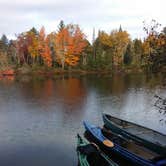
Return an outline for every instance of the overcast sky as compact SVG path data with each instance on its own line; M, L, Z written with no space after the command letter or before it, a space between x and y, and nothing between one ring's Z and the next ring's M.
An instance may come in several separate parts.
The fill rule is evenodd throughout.
M56 30L60 20L64 20L66 24L70 23L79 24L81 28L86 35L89 40L92 40L92 33L94 26L97 34L98 29L104 30L108 32L119 27L121 23L122 29L127 30L130 34L132 38L144 36L143 27L143 21L145 20L150 21L148 20L154 19L161 23L162 27L166 26L166 0L0 0L0 35L5 34L10 38L21 32L29 30L33 26L40 30L40 26L45 26L47 33L51 32Z

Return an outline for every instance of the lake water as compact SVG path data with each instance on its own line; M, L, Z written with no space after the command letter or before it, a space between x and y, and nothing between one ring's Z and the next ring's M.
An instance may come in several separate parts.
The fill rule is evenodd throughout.
M32 77L26 76L14 79L6 79L0 80L0 165L5 166L72 166L77 165L77 156L75 151L76 145L76 134L79 133L83 134L84 130L82 123L83 120L87 120L95 124L102 126L103 124L101 116L103 112L149 127L165 134L166 134L166 116L161 110L161 112L153 105L156 100L155 95L166 97L166 88L163 82L165 78L164 75L159 75L147 76L140 74L136 75L119 75L111 76L107 75L71 76L61 76L53 78Z

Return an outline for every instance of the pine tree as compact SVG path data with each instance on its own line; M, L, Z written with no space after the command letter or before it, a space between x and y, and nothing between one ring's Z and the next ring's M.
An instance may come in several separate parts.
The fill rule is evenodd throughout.
M134 49L133 64L137 66L140 66L141 64L141 57L143 53L142 41L138 39L135 39L133 42L134 46L133 50Z
M126 53L125 51L124 58L124 64L128 65L131 64L132 58L132 48L130 42L127 46Z
M62 20L61 20L58 27L58 31L62 31L65 27L64 21Z
M0 51L2 52L6 52L7 50L8 44L8 40L5 34L3 34L0 40Z
M121 26L120 24L119 31L120 32L122 32L123 31Z

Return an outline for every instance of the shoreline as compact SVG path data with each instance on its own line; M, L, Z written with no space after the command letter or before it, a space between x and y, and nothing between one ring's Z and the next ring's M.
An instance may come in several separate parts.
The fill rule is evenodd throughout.
M62 70L61 68L46 68L42 67L32 68L28 66L24 66L19 68L14 69L14 68L9 70L13 72L11 72L9 73L4 71L0 71L0 78L10 77L20 77L25 75L30 76L30 75L39 76L51 77L65 75L95 75L93 74L100 75L112 75L116 74L120 75L131 74L141 74L146 73L143 69L133 68L126 68L128 67L121 69L109 70L103 69L99 70L94 70L74 69L67 70L67 69ZM157 73L166 73L166 71L165 70L161 70L161 71ZM156 73L152 73L150 74L154 74Z
M68 70L56 69L52 69L50 70L35 70L37 71L32 70L28 72L16 71L15 70L15 74L16 76L27 75L32 75L47 76L51 76L68 75L94 75L94 74L98 75L119 74L131 74L129 73L138 74L143 73L143 71L141 70L137 71L129 70L118 70L114 71L110 70L95 70L97 71L91 70L74 69Z

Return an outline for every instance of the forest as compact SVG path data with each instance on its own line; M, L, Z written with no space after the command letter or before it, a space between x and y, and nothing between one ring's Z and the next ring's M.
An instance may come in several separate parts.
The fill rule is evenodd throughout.
M113 30L109 33L102 30L98 31L97 37L93 37L93 41L91 42L87 40L86 36L81 29L79 25L73 24L65 25L64 21L60 21L57 31L46 34L44 26L39 31L34 27L28 31L17 34L15 40L9 40L4 33L0 39L0 73L5 72L13 72L28 68L30 70L66 70L68 71L73 70L96 71L96 72L103 71L125 71L129 70L134 71L140 71L155 72L166 71L166 27L159 31L157 30L161 25L156 20L152 20L149 26L143 23L143 29L146 34L143 40L141 38L132 39L129 33L120 26L118 29Z

